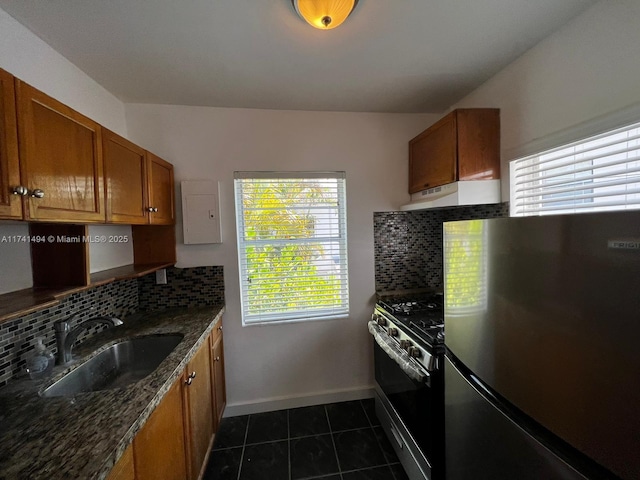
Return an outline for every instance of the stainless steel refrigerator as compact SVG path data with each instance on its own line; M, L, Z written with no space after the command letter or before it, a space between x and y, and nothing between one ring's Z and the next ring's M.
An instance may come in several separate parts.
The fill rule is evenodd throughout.
M640 479L640 211L631 211L451 222L444 223L445 343L445 416L446 480L460 480Z

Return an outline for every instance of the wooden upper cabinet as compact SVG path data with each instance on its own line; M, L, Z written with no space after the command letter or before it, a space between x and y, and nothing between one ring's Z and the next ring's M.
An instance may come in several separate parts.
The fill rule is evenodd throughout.
M145 150L126 139L108 130L103 128L103 155L105 179L106 217L107 222L131 224L148 224L148 215L146 210L148 201L146 183L147 179Z
M198 351L189 362L185 371L183 386L183 399L185 406L185 422L187 434L187 448L188 478L194 480L202 477L205 461L211 448L211 442L213 435L213 416L211 400L212 396L211 381L211 366L209 344L208 340Z
M14 189L20 185L17 126L15 102L14 77L0 68L0 219L22 219L22 196L13 194Z
M424 131L409 142L409 193L416 193L420 191L461 180L484 180L500 178L500 128L499 109L461 109L455 110Z
M410 141L410 155L409 159L410 171L410 179L409 190L411 194L434 186L446 184L455 181L456 167L456 116L449 115L438 122L417 137Z
M148 190L148 201L149 223L153 225L171 225L175 223L175 202L173 166L164 160L150 152L146 152L147 158Z
M21 81L16 81L17 97L20 166L22 183L31 193L27 198L24 216L25 220L38 220L56 222L105 222L103 171L100 125L63 104Z

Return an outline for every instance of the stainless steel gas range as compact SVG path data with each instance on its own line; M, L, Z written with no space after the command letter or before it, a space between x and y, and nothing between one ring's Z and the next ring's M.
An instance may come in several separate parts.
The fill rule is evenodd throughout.
M416 294L408 296L383 297L377 303L368 328L374 339L374 357L376 388L376 412L387 435L407 473L411 480L441 480L444 472L444 401L443 364L444 352L443 299L441 294Z

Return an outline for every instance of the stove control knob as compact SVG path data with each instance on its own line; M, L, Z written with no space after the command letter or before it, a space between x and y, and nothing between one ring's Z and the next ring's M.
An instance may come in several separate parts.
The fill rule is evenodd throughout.
M387 321L385 317L377 315L377 324L381 326L385 326L387 323Z
M408 351L411 347L411 343L409 340L403 339L405 340L400 340L399 344L400 348Z
M411 346L407 349L407 351L410 357L416 358L420 358L421 354L420 350L417 347Z
M398 335L398 329L393 327L390 327L388 330L388 334L393 337L399 336Z

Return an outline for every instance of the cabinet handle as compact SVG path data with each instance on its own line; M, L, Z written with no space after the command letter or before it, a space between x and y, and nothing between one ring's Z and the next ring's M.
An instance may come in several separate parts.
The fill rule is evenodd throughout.
M14 187L11 192L13 195L26 196L29 194L29 190L25 187L21 185L17 185L19 186Z
M147 211L153 213L158 212L158 208L154 207L149 207L148 206Z
M39 199L44 197L45 196L45 192L43 190L39 189L35 189L29 193L32 198L37 198Z

